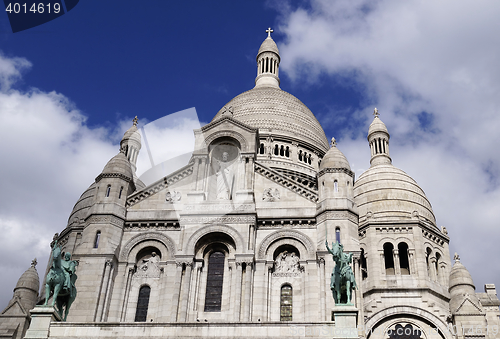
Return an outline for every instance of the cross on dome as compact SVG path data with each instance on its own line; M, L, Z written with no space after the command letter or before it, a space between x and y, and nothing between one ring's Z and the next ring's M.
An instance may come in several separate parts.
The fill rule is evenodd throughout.
M271 38L271 33L275 32L269 27L266 31L267 34L268 32L268 38Z
M377 108L375 108L374 111L373 115L376 117L378 117L380 115Z
M138 122L138 119L136 115L135 118L133 120L133 125L136 126L137 126Z

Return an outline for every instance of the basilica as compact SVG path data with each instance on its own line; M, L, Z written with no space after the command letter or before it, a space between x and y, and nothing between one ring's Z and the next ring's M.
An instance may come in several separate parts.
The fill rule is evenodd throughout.
M335 139L328 141L322 127L312 112L296 97L280 89L280 53L269 31L257 53L255 87L237 96L223 106L208 124L194 131L195 143L191 159L185 166L147 186L136 175L136 161L142 146L136 118L121 140L119 152L108 162L76 203L65 228L53 240L77 262L75 287L77 292L66 321L62 321L52 307L42 306L46 292L39 294L39 281L45 278L45 270L38 275L35 262L20 278L11 301L0 315L0 338L300 338L420 338L424 339L499 338L499 301L494 284L484 285L484 292L476 292L473 280L457 254L450 258L448 230L438 226L430 203L421 187L404 171L393 166L390 154L390 134L376 109L367 133L367 146L371 151L370 168L357 178ZM337 298L332 294L331 277L336 265L327 246L340 245L350 258L348 268L354 275L351 296L344 288Z

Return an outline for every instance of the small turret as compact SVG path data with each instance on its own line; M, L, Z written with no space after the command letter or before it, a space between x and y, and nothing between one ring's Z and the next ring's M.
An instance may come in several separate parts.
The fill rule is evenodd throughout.
M14 294L12 299L10 305L14 299L18 298L25 311L27 312L35 307L38 298L39 282L39 277L38 273L36 269L37 262L36 258L31 262L31 267L26 270L21 276L18 281L14 290Z
M371 158L370 162L371 166L374 166L382 164L391 164L392 161L389 155L389 141L390 137L389 133L385 124L380 120L379 115L377 108L375 108L373 113L375 117L369 128L367 139L368 139L371 151Z
M255 80L255 87L266 87L264 86L279 88L280 81L279 78L279 71L280 57L278 48L275 42L271 37L272 29L268 28L267 32L268 36L261 45L258 52L257 57L258 74Z

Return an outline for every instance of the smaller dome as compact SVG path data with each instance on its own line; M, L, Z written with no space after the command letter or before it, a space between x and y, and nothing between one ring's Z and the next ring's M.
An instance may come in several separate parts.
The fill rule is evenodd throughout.
M327 152L323 158L319 167L320 171L326 168L343 168L351 170L349 163L347 159L343 153L336 147L336 142L334 138L332 138L331 147Z
M376 132L382 132L388 134L388 130L386 126L377 115L375 117L369 128L368 135L368 137L372 134Z
M70 226L74 223L79 224L85 220L88 215L88 212L93 203L97 184L94 181L90 186L80 197L76 203L68 219L68 226Z
M39 276L37 271L34 265L32 263L32 266L25 271L21 276L18 281L14 290L15 291L18 289L22 288L31 290L37 293L38 295L39 285Z
M458 260L457 260L453 266L450 273L449 284L449 291L456 287L461 286L464 292L474 293L475 287L471 275L464 265Z
M260 47L258 52L257 57L262 53L267 52L272 52L278 54L279 57L279 50L276 43L275 42L269 35L263 42Z
M103 169L102 174L122 174L131 179L133 178L133 173L131 165L124 153L120 152L109 161Z
M137 141L140 145L141 141L141 136L136 125L134 125L131 127L125 132L123 137L122 140L123 141L130 139Z

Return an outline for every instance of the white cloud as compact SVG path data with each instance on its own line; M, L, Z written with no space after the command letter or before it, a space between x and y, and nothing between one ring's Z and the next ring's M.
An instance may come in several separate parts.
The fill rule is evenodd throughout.
M10 58L0 55L0 120L3 126L0 141L2 145L0 175L2 179L2 194L0 198L0 268L2 272L0 278L0 308L5 307L12 296L12 291L19 277L29 266L34 257L38 258L38 270L41 281L44 274L53 234L64 229L69 215L77 199L92 182L110 158L117 153L118 146L111 143L108 138L108 131L102 128L90 129L85 125L85 118L64 95L53 92L48 93L33 89L28 92L21 92L12 88L16 80L20 80L21 71L30 64L27 60L19 58Z
M307 9L283 7L280 30L286 34L285 44L279 45L282 58L281 69L293 80L315 83L325 74L331 75L334 82L340 77L365 89L368 106L359 111L352 109L352 117L365 116L365 125L352 130L343 130L344 137L339 142L339 148L344 151L359 176L368 166L369 156L365 134L372 119L370 114L377 106L391 134L391 154L395 165L412 175L426 192L433 206L438 224L446 226L451 237L450 252L459 251L463 262L471 272L479 291L484 283L495 283L500 287L500 265L494 263L485 269L484 261L496 257L500 231L498 224L500 220L500 153L495 150L500 141L500 96L500 38L497 33L500 29L500 22L496 16L500 9L500 2L416 1L372 0L311 0ZM366 154L358 154L361 143L366 149ZM425 111L426 123L420 121ZM358 136L352 140L348 136Z

